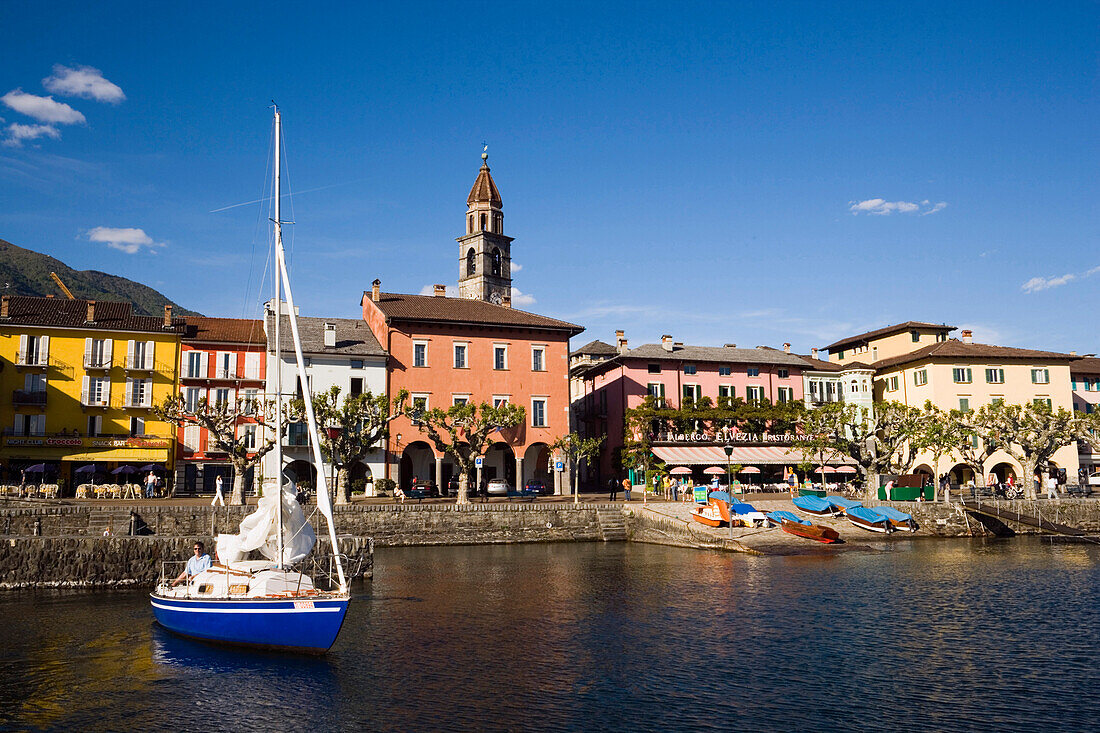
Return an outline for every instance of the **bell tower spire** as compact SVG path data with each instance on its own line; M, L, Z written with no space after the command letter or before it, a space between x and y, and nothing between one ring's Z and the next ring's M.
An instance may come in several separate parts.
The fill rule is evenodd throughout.
M457 239L460 245L460 262L459 283L460 297L481 300L502 305L510 305L511 295L510 256L510 246L513 239L504 235L502 201L487 162L488 154L486 145L481 156L483 161L467 200L468 207L465 224L465 234Z

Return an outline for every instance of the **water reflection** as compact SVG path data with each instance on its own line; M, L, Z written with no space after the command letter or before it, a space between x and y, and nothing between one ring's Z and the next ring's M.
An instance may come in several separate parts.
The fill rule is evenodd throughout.
M919 541L826 558L768 558L625 544L380 549L374 583L360 587L335 648L324 658L293 657L223 649L173 636L153 625L144 593L0 595L0 729L136 728L271 730L293 728L399 730L537 730L870 729L1092 729L1100 679L1100 654L1092 638L1100 615L1100 550L1088 547L976 540L953 542Z

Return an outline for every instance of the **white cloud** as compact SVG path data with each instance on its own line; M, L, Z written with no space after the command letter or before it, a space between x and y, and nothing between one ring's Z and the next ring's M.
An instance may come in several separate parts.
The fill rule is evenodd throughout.
M1069 273L1061 276L1045 278L1043 277L1033 277L1023 284L1022 288L1025 293L1032 293L1064 285L1072 281L1077 279L1077 274Z
M83 114L64 103L55 101L52 97L42 97L26 93L17 88L0 97L0 101L10 108L25 115L45 123L68 124L85 123L85 118Z
M41 124L34 124L26 125L12 122L7 129L7 137L2 140L2 144L9 147L21 147L24 141L37 139L41 137L48 137L57 140L60 136L59 131L51 125Z
M523 293L518 289L512 286L511 293L511 298L513 307L524 306L535 304L536 300L532 295Z
M52 76L43 79L43 85L48 91L65 96L73 96L117 104L125 99L125 95L119 86L105 79L99 69L87 66L81 66L70 68L59 64L54 66Z
M947 202L940 202L932 204L928 199L918 203L903 201L897 201L891 202L881 198L874 198L861 201L849 201L849 211L855 215L862 213L878 215L888 215L894 213L919 213L923 215L935 213L947 207Z
M523 269L522 265L518 263L513 260L510 264L510 268L511 272L518 272Z
M97 227L87 232L88 240L95 242L106 243L108 247L122 251L129 254L135 254L143 247L147 247L150 251L155 253L156 249L166 246L163 242L156 242L140 228L119 228Z

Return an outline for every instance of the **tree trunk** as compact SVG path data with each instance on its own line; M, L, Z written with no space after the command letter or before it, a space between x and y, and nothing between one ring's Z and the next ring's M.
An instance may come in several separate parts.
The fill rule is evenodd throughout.
M1033 458L1029 457L1021 463L1023 468L1024 476L1020 479L1026 482L1025 487L1025 495L1028 499L1037 500L1039 495L1039 488L1036 487L1036 479L1035 475L1037 467L1037 461Z
M459 470L459 482L458 495L456 500L456 504L470 504L468 496L468 472L465 467L456 466Z
M871 467L865 466L863 467L865 487L864 485L865 500L877 500L877 478L878 474L874 472Z
M235 506L241 506L245 504L244 491L245 470L240 466L234 464L234 475L231 496L229 500L229 504Z
M348 479L349 473L348 467L343 466L337 467L335 494L335 505L345 505L350 503L350 488Z

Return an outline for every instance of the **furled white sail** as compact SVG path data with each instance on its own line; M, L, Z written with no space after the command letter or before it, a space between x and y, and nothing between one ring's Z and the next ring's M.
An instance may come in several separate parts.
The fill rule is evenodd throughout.
M269 560L279 562L278 538L279 520L276 492L270 492L270 496L265 495L259 499L257 509L242 520L238 535L218 534L216 551L219 561L226 563L238 562L247 559L250 553L255 550ZM283 510L282 522L283 536L283 553L282 564L287 565L302 561L316 544L316 536L294 495L284 489L281 493Z

